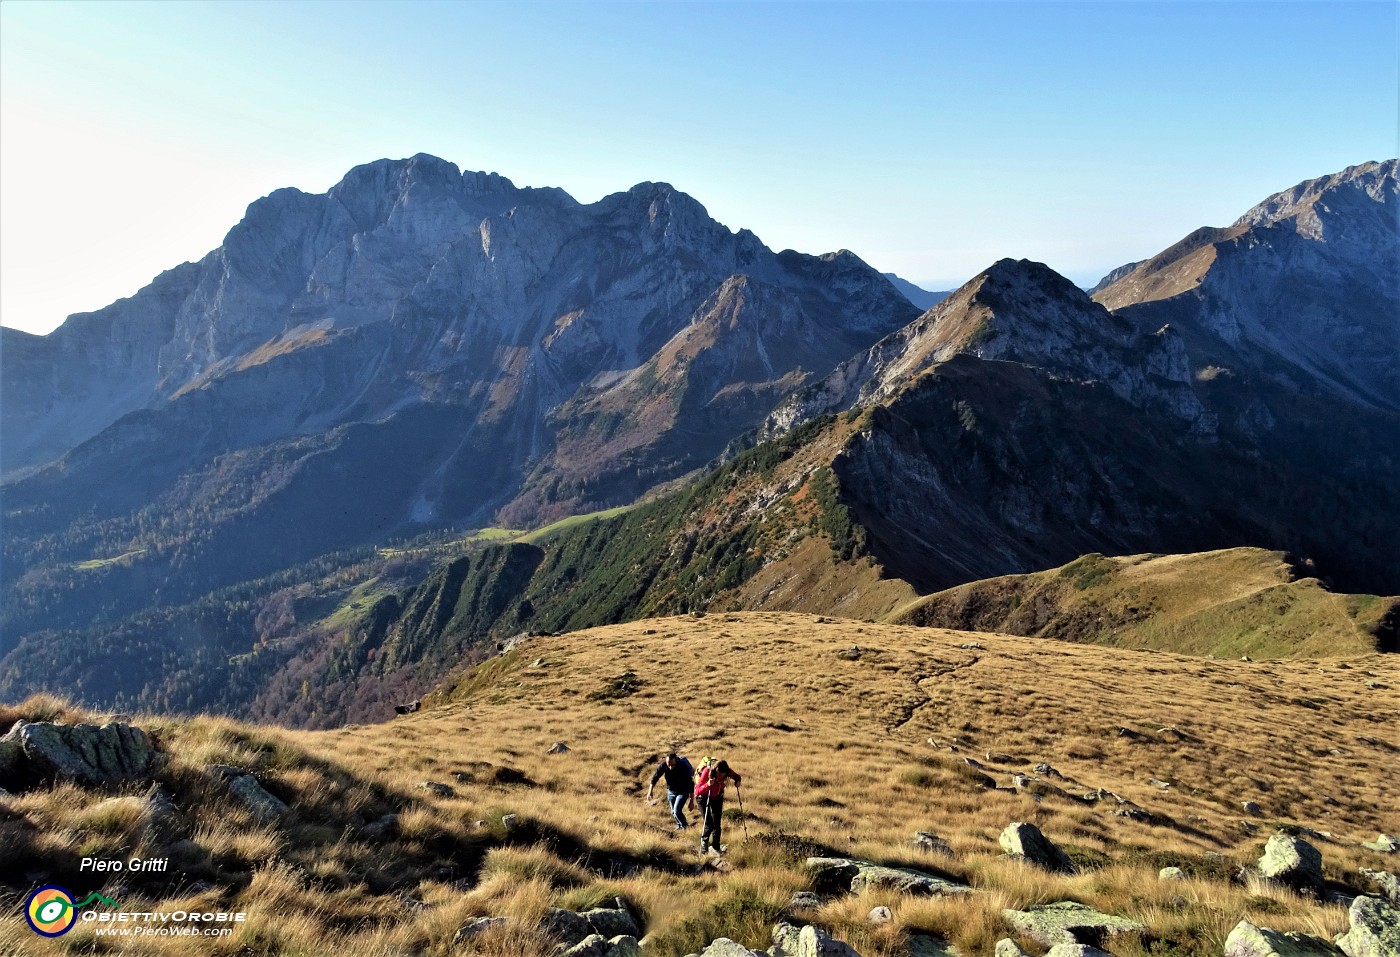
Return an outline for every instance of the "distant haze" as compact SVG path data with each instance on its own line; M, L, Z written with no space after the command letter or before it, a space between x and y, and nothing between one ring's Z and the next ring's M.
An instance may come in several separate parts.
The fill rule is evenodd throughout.
M1396 7L1394 3L772 4L166 4L5 2L0 17L0 323L36 332L135 292L159 272L214 249L255 198L286 185L321 193L361 162L429 152L474 170L498 171L521 185L560 186L585 203L646 180L671 182L731 228L750 227L768 246L817 253L844 248L931 291L952 288L1003 256L1043 261L1085 287L1115 266L1157 252L1200 225L1220 225L1282 185L1396 154Z

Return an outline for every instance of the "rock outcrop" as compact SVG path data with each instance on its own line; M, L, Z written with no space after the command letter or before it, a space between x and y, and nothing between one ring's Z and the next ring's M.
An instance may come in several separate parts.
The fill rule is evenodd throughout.
M158 752L144 731L127 724L112 722L99 726L84 724L73 725L51 722L28 722L20 719L0 741L0 786L16 791L25 780L52 778L71 780L88 786L107 787L147 776L156 761Z
M1337 950L1331 943L1321 938L1297 932L1280 932L1258 926L1246 920L1241 920L1232 930L1225 942L1224 957L1339 957Z
M1400 879L1393 873L1362 868L1359 872L1362 878L1370 882L1377 890L1382 898L1386 899L1393 905L1400 906Z
M231 794L262 823L275 823L286 817L290 812L290 808L280 799L266 790L253 774L240 769L226 765L215 765L208 768L209 772L224 780Z
M1368 896L1360 896L1353 901L1349 910L1350 930L1337 938L1336 944L1347 957L1400 957L1400 907L1382 899Z
M806 863L818 886L843 890L858 894L866 890L876 889L921 896L938 896L967 894L972 892L971 887L914 869L888 867L857 859L839 858L808 858Z
M1024 911L1004 910L1002 915L1016 931L1049 946L1083 944L1099 945L1112 936L1123 933L1146 931L1146 926L1138 922L1100 912L1077 902L1066 901L1033 906Z

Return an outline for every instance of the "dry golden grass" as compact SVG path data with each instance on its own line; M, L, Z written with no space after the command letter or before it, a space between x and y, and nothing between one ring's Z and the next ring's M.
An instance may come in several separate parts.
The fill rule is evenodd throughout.
M879 618L892 623L972 627L1038 637L1054 637L1135 650L1163 650L1201 656L1269 658L1358 656L1377 651L1377 629L1400 599L1331 593L1314 577L1294 578L1299 571L1281 552L1239 547L1184 555L1085 556L1059 569L978 581L916 599Z
M754 940L808 881L802 858L820 849L934 870L978 888L970 898L933 900L870 892L800 914L852 942L867 957L901 955L910 932L936 933L975 956L1009 933L1001 909L1070 898L1147 923L1150 936L1110 945L1122 957L1163 951L1214 956L1238 919L1331 936L1345 927L1345 911L1282 891L1227 881L1238 864L1254 862L1276 825L1313 828L1330 878L1347 883L1361 866L1388 866L1359 842L1400 830L1384 772L1400 752L1400 666L1389 656L1258 663L1224 661L775 613L659 619L528 641L394 723L311 733L247 727L219 719L143 721L175 757L167 774L199 798L194 835L212 895L251 916L233 938L207 942L167 939L124 954L480 954L519 957L553 952L530 925L547 906L586 908L621 893L641 910L660 956L699 950L706 934ZM670 748L727 758L745 781L727 805L730 872L703 868L692 836L674 836L666 809L641 800L656 760ZM64 785L8 802L40 829L34 854L60 854L95 841L121 852L141 828L122 805L95 808L104 796ZM258 825L194 771L207 763L239 763L291 800L297 814L279 827ZM1049 875L1001 857L996 838L1007 823L1032 820L1085 866L1074 876ZM86 927L51 945L10 922L0 929L0 953L82 953L99 947ZM1123 796L1153 815L1147 822L1114 815L1112 797L1093 806L1068 796L1094 787ZM1040 796L1010 790L1010 777L1044 761L1061 773ZM465 919L509 915L514 921L454 951L451 938ZM399 814L399 834L378 842L363 837L359 826L391 810ZM916 828L946 836L956 856L939 857L911 846ZM628 669L643 681L630 696L589 700ZM532 785L488 785L485 764L523 771ZM1262 806L1255 834L1241 828L1245 799ZM1171 863L1194 875L1185 882L1159 882L1156 871ZM876 905L890 906L896 919L876 929L864 917ZM964 758L976 759L1000 789L985 790ZM414 789L425 778L454 788L451 798ZM186 892L152 895L151 905L189 897ZM556 740L569 744L566 754L545 754Z

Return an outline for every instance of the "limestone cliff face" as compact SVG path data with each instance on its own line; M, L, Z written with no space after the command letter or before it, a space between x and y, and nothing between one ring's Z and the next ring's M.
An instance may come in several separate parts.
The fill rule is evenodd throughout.
M489 409L496 416L516 398L527 399L523 419L535 419L597 378L636 369L685 327L700 304L732 276L749 276L799 294L810 321L832 322L876 339L912 316L914 310L888 283L851 255L842 265L795 254L774 255L749 231L733 233L710 218L698 202L665 184L647 183L584 207L558 189L520 189L498 174L462 173L442 159L421 155L359 167L323 196L286 188L255 202L220 247L198 262L172 270L132 297L96 314L75 316L48 338L5 331L5 469L35 466L56 458L134 409L154 408L256 366L289 365L285 370L263 369L304 413L307 431L390 413L415 401L474 401L484 390L495 393ZM309 346L326 347L351 366L363 368L370 350L379 370L347 392L321 380L294 381L307 371L284 359ZM348 332L373 324L390 325L390 333L347 337Z
M224 533L243 543L274 516L303 525L267 553L268 569L340 548L453 523L535 525L567 512L627 503L650 487L702 467L794 390L915 317L918 311L884 278L849 251L816 256L770 250L748 230L734 232L712 219L698 201L665 183L643 183L585 206L558 189L524 189L495 174L460 172L452 163L421 155L358 167L322 196L285 188L253 203L219 248L98 313L76 316L47 338L5 331L3 429L11 582L35 562L79 563L121 540L132 544L156 524L166 545L180 541L185 569ZM173 587L191 595L221 579L210 564L196 579L177 575ZM147 561L168 562L176 550L131 545ZM64 544L54 551L36 547L47 535ZM111 599L123 608L139 598L125 593Z
M1333 175L1310 180L1265 199L1226 229L1202 229L1098 291L1095 299L1139 326L1170 322L1182 332L1197 368L1213 367L1212 373L1249 377L1300 396L1327 396L1381 410L1400 411L1400 259L1400 185L1397 160L1353 166Z

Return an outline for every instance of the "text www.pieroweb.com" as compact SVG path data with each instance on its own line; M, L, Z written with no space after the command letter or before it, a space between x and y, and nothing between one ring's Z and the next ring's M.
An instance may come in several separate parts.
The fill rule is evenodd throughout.
M234 929L230 927L204 927L187 925L167 926L111 926L99 927L95 932L95 936L102 937L221 937L231 935Z

